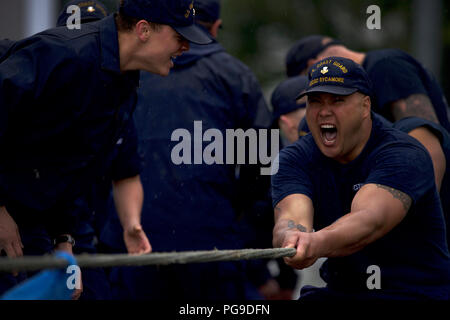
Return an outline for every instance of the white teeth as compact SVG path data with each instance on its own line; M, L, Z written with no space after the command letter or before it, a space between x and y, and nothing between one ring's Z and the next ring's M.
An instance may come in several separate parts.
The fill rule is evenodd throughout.
M319 126L323 129L331 129L335 128L335 126L330 124L326 124Z

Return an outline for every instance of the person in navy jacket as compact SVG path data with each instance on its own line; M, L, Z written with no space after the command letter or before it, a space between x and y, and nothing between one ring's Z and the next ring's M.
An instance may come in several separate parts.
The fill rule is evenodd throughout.
M247 234L241 230L249 226L243 221L244 212L248 213L264 185L268 194L269 178L260 176L257 166L214 163L188 164L175 164L172 158L172 152L177 143L171 139L173 132L179 129L186 129L194 140L194 122L201 122L203 133L210 129L217 129L224 137L227 129L251 129L267 128L270 124L270 115L257 79L248 67L228 53L215 38L221 25L219 0L202 0L196 2L196 21L198 30L213 40L211 44L201 46L193 44L188 52L174 61L175 66L167 78L147 73L142 74L135 119L139 140L139 152L142 157L141 177L145 194L142 216L143 229L149 234L153 249L158 252L196 250L229 249L241 249L246 247ZM170 299L174 296L181 299L206 299L210 300L262 298L249 282L247 274L247 263L241 261L188 265L133 268L116 268L112 274L112 285L116 287L116 298L157 299ZM121 239L116 236L122 231L115 215L110 215L110 222L103 234L102 241L117 249L125 250ZM256 281L262 285L271 275L262 272ZM195 156L203 152L195 149L190 155Z
M117 143L132 124L132 116L136 101L136 89L139 83L139 69L167 76L173 64L172 59L189 49L189 41L207 44L210 40L193 27L193 2L188 0L152 1L152 6L145 0L123 0L118 13L97 22L82 25L81 29L55 28L16 42L0 59L0 147L4 151L0 161L0 248L7 256L16 257L24 254L43 254L55 249L62 250L72 253L72 247L76 241L72 235L78 224L83 221L82 212L86 212L84 197L89 185L110 166ZM125 227L124 238L133 253L148 252L151 248L147 238L140 225L140 211L122 211L126 215L120 217ZM0 281L3 290L15 283Z

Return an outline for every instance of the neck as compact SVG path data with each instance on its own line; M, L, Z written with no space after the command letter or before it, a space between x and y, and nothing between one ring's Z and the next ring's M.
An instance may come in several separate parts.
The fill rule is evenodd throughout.
M136 67L132 64L133 58L133 52L135 52L136 45L132 36L131 37L132 33L130 32L119 31L118 36L119 47L120 63L120 68L121 72L124 72L132 70L136 70Z
M364 61L366 54L364 53L353 51L350 50L346 48L342 48L343 52L340 54L341 56L352 60L360 65L362 65Z
M365 59L366 55L365 53L355 52L353 52L353 56L352 60L359 64L360 65L362 65Z
M367 121L364 121L361 126L361 133L362 131L360 142L359 140L357 144L352 152L349 156L346 161L338 161L345 164L350 162L356 159L362 152L364 148L368 142L370 138L372 130L372 119L368 118Z
M346 58L352 60L360 65L364 62L366 55L365 53L358 52L350 50L345 47L341 45L335 45L337 46L332 46L327 49L326 50L321 58L326 58L332 56L338 56Z

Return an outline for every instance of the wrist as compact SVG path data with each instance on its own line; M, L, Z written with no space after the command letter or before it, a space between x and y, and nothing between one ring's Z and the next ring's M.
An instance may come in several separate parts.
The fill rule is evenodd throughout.
M69 234L61 234L63 235L56 236L53 240L53 245L57 248L61 247L65 247L70 246L71 249L74 245L75 247L75 239Z
M136 231L137 230L142 228L140 223L138 222L134 222L132 223L128 223L125 225L123 227L124 232L128 233L132 233Z
M325 230L321 230L316 232L311 233L312 241L313 244L314 242L314 251L319 258L322 257L327 257L331 254L329 246L327 244L327 239L326 232Z
M65 243L61 243L57 244L54 248L55 251L63 251L68 253L73 254L73 247L70 243L66 242Z

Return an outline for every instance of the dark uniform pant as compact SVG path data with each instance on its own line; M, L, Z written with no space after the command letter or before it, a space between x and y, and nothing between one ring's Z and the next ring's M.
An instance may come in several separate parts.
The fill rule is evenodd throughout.
M229 262L197 263L185 265L153 266L145 267L122 267L112 268L110 280L113 294L113 299L128 300L170 300L175 299L189 301L195 300L208 301L233 300L244 300L261 299L248 281L245 272L245 261Z

